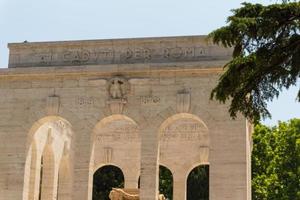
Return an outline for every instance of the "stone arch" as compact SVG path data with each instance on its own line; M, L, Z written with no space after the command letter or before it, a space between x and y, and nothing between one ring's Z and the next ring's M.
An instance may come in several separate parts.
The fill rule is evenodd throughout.
M164 163L174 169L175 172L182 171L179 173L185 173L188 167L194 163L200 162L201 163L208 163L209 147L209 131L206 125L199 117L189 113L181 113L170 116L166 119L161 125L159 129L159 151L160 163ZM177 146L183 146L185 149L185 151L181 151ZM181 162L179 166L177 162Z
M207 129L208 129L206 123L201 119L197 116L193 114L189 113L179 113L171 115L165 117L160 126L159 131L161 134L164 128L165 128L173 122L180 119L192 119L199 122L199 123L203 124L203 126Z
M186 175L190 167L195 163L208 163L209 147L209 130L206 124L202 119L195 115L190 113L172 113L170 109L162 115L164 120L161 123L158 130L159 142L159 163L163 163L171 168L172 170L174 182L173 195L173 199L176 200L185 199L186 193Z
M140 145L141 141L139 133L139 128L137 123L131 118L127 116L119 114L115 114L106 117L97 123L92 132L91 137L91 143L92 145L90 153L89 186L88 199L92 199L92 192L93 174L99 167L107 165L114 165L120 167L123 171L126 182L125 183L126 187L132 188L137 187L136 177L138 176L140 165ZM129 156L130 160L127 160Z
M35 121L29 130L27 138L27 149L31 148L30 147L31 142L34 140L34 136L40 127L46 124L47 123L55 122L60 121L62 123L66 124L72 129L71 123L69 121L62 117L58 116L54 115L56 116L45 116ZM70 137L72 136L71 134Z
M25 163L24 177L23 196L23 200L38 199L40 191L42 191L42 199L56 198L57 192L57 185L58 173L60 166L60 162L63 156L64 149L68 149L68 153L71 158L72 156L71 152L72 136L73 134L71 124L66 120L60 117L56 116L48 116L36 121L33 125L28 133L27 146L27 155ZM45 176L41 180L41 170L45 171ZM40 182L44 183L40 190ZM43 162L43 168L40 168ZM45 183L48 185L44 187Z

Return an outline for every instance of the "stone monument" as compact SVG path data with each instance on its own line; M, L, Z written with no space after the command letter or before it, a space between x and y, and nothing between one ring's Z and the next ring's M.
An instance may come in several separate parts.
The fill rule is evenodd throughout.
M213 44L204 36L172 37L75 41L8 43L9 53L8 68L0 70L0 200L92 200L93 182L93 175L97 169L109 165L118 167L124 175L125 188L138 188L138 181L140 176L139 200L158 200L158 165L166 166L173 174L173 200L186 200L187 178L193 168L203 165L209 165L209 200L251 200L250 158L251 150L251 125L240 115L235 121L228 116L228 105L222 105L209 99L210 93L223 71L223 65L230 60L233 51Z

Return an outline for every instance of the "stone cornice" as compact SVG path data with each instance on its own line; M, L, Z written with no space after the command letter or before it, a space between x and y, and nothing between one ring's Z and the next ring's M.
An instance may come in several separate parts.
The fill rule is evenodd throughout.
M46 42L35 42L13 43L8 45L10 51L9 56L9 68L24 67L51 67L72 66L77 67L93 65L108 65L115 64L124 66L128 64L165 64L195 62L222 61L231 59L232 49L227 49L213 44L204 36L183 36L181 37L169 37L147 38L125 39L94 40L78 41Z
M77 66L44 67L30 67L12 68L0 69L0 79L5 78L29 78L54 77L65 76L63 77L74 76L76 77L81 76L111 76L120 74L128 76L146 76L158 74L161 76L168 76L175 73L179 76L198 76L202 74L218 73L222 73L223 69L222 66L227 62L223 61L208 61L200 63L196 62L180 63L181 64L176 63L152 64L126 64L118 65L114 64L108 65L99 65Z

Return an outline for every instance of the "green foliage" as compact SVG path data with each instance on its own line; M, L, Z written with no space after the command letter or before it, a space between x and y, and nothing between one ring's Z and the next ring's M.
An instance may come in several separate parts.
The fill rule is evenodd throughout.
M172 200L173 198L173 177L171 171L167 168L163 166L159 166L159 190L160 194L164 194L164 196L168 199Z
M187 200L208 200L209 198L209 166L207 165L202 165L204 166L199 166L193 169L190 173L187 180Z
M118 188L123 188L124 186L124 177L122 172L119 168L114 166L109 165L100 168L94 173L93 182L93 200L110 200L109 198L109 194L113 187Z
M190 173L187 179L187 200L208 200L209 198L209 166L207 165L200 165L202 166L195 167ZM159 192L165 196L168 199L172 200L173 198L173 177L171 171L167 168L163 166L159 166Z
M300 199L300 119L293 119L286 123L282 122L277 126L270 128L260 124L256 125L253 136L252 167L252 196L253 200L293 200Z
M211 94L211 99L216 99L223 103L228 100L231 100L229 112L234 119L239 111L248 118L254 121L258 121L261 117L265 118L271 116L266 107L266 102L278 96L280 91L284 88L288 88L292 85L296 84L297 80L300 76L300 2L282 2L284 3L265 6L259 4L243 3L241 8L233 10L233 15L228 18L228 25L220 28L209 34L214 43L233 48L233 59L224 66L225 72L220 78L218 85L214 88ZM300 100L300 89L298 95L298 100Z

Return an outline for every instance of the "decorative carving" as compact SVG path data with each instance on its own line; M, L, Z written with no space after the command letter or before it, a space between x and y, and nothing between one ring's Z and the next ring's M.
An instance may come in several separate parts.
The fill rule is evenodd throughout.
M113 154L113 149L110 147L104 147L104 160L105 158L104 162L107 163L111 163Z
M52 53L48 53L44 52L46 53L39 53L35 55L39 61L41 63L39 64L46 65L51 64L52 60L53 60L53 56Z
M64 52L63 55L63 61L69 63L75 64L79 64L84 63L89 61L90 57L90 51L88 50L78 50L74 49L76 50L69 50Z
M109 195L110 200L139 200L139 189L131 188L133 189L123 188L112 188L112 189ZM158 196L158 200L166 200L166 199L163 194L159 194Z
M93 106L95 101L94 97L80 96L79 95L76 99L76 102L75 102L79 109L80 108L89 108Z
M47 115L57 115L59 111L60 103L60 101L59 96L53 95L54 96L50 96L47 98L46 111Z
M208 131L206 127L202 124L194 120L186 119L181 119L172 123L168 126L162 131L162 139L161 137L162 142L167 141L173 141L180 142L178 141L184 142L182 141L196 142L202 144L208 144Z
M149 96L140 96L140 101L141 105L156 105L160 103L160 97L151 95L147 95Z
M127 102L127 95L130 89L128 81L125 78L121 77L113 77L113 78L109 80L107 89L108 91L109 98L107 102L108 106L109 105L111 113L114 114L120 114L123 112L124 106Z
M128 81L121 77L112 77L114 78L110 79L108 86L108 91L110 99L126 99L126 96L128 92L129 88L129 86Z
M191 103L191 95L190 90L184 89L179 91L178 90L177 97L177 102L176 106L178 114L179 113L188 113L190 111Z
M125 140L130 142L137 141L139 138L138 130L138 126L131 122L127 120L115 120L109 123L105 126L97 133L96 137L98 142L107 143L120 142Z

